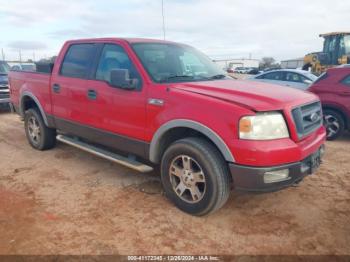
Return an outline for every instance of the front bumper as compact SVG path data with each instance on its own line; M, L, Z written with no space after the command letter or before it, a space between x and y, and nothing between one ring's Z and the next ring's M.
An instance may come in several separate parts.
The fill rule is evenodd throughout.
M10 98L0 98L0 104L9 103L11 102Z
M9 89L0 89L0 104L9 103L10 103L11 99L10 98Z
M324 144L318 150L307 157L301 161L283 165L268 167L256 167L244 166L231 163L230 162L229 167L233 180L235 189L239 190L250 191L257 191L266 192L279 190L292 185L301 181L304 177L313 173L320 165L324 150ZM284 180L279 182L265 183L264 178L265 173L273 171L284 170L289 169L289 176Z

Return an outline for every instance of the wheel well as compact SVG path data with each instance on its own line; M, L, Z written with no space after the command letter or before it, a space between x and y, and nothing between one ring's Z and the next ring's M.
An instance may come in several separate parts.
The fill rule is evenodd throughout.
M35 108L39 109L38 105L36 103L32 98L28 96L24 96L22 99L21 104L21 109L24 116L25 111L31 108Z
M159 147L157 151L156 161L159 163L161 159L162 156L167 148L174 142L180 139L190 137L199 137L207 141L215 147L221 155L224 159L224 157L220 150L212 140L202 133L196 130L186 127L176 127L169 130L161 136L160 140L159 141Z
M49 126L47 118L38 100L33 96L25 94L21 99L20 102L20 109L19 111L22 118L24 118L25 113L27 109L33 108L37 109L40 114L42 117L46 126Z
M337 108L330 106L323 106L322 109L325 110L332 110L340 114L344 121L346 129L350 128L349 127L349 124L348 119L343 111Z

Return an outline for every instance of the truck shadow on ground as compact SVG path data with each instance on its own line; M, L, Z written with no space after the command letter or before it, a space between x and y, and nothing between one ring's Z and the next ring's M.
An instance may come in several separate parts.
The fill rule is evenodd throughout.
M349 142L350 140L350 132L345 132L343 135L336 140L334 141L340 141Z

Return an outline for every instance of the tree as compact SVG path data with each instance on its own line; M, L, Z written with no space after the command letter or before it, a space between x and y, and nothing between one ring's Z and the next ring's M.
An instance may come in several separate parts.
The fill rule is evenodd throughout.
M260 69L275 68L280 68L280 64L275 62L277 61L272 57L263 57L261 60L259 65Z

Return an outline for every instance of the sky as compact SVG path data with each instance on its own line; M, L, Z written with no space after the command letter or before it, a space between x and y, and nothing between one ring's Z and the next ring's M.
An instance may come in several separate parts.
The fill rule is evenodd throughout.
M196 47L214 59L239 58L250 57L259 59L265 56L271 56L278 60L302 57L309 52L322 50L322 41L318 34L334 31L350 31L350 1L344 0L262 0L164 0L165 34L167 40L185 43ZM31 0L0 0L0 46L4 51L6 60L17 60L21 49L22 60L35 58L35 60L56 55L65 41L71 39L98 37L137 37L163 39L162 22L162 7L161 0Z

